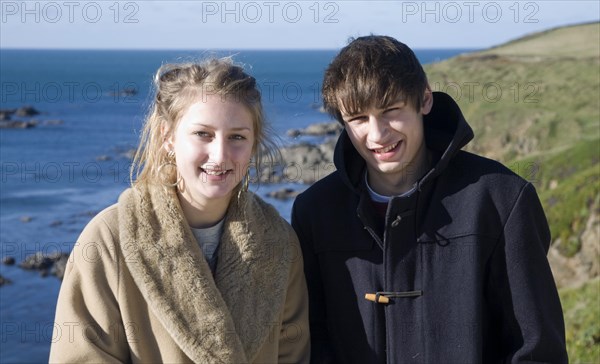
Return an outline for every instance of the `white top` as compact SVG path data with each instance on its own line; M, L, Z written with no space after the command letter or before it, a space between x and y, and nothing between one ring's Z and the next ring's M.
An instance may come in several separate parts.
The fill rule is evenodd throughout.
M198 229L192 228L192 231L197 240L204 255L210 267L212 272L214 273L216 267L217 257L216 251L217 251L222 234L223 231L224 219L211 227Z
M368 175L365 171L365 183L367 187L370 197L374 202L383 203L388 203L391 199L391 198L395 196L387 196L379 194L373 190L370 186L368 182ZM417 186L416 182L415 185L409 190L404 193L400 194L395 197L402 197L410 195L412 192L416 190Z

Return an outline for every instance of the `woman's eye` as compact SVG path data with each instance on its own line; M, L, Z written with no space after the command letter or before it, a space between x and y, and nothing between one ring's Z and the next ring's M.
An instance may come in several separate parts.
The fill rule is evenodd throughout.
M197 131L193 133L198 136L203 138L208 137L210 137L210 134L206 132L201 131Z
M230 138L233 140L243 140L247 139L242 135L239 135L235 134L237 135L232 135Z

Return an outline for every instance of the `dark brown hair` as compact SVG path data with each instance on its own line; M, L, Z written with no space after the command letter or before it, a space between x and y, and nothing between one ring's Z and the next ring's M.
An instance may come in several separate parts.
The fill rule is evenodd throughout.
M406 45L389 36L378 36L372 35L353 39L339 53L329 66L325 72L322 91L324 107L327 112L342 123L341 110L351 115L356 114L370 107L384 108L399 100L404 101L419 111L423 103L423 96L428 84L426 75L420 63L412 50Z

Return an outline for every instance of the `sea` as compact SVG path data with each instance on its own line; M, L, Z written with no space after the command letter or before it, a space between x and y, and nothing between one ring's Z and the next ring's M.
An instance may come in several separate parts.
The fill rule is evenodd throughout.
M310 124L331 121L321 110L320 91L323 72L336 54L336 50L307 50L285 51L255 50L165 50L139 51L105 50L34 50L0 49L0 109L14 109L30 106L39 111L38 115L27 117L12 116L12 120L35 121L36 127L17 129L0 129L0 259L9 256L17 260L15 265L0 264L0 275L12 282L0 287L0 363L36 363L47 362L51 342L61 334L53 331L56 303L61 281L52 275L44 277L39 272L22 270L17 265L29 255L39 252L46 254L70 251L83 228L96 213L115 202L121 192L129 186L131 161L128 154L137 144L143 122L153 98L152 79L157 69L165 63L198 61L210 57L231 57L255 77L261 90L267 119L282 145L305 141L287 136L287 130L304 128ZM287 183L251 185L250 189L274 205L289 222L293 200L276 200L265 196L271 191L287 187L300 191L309 186L291 182ZM440 61L473 50L463 49L415 50L422 64Z

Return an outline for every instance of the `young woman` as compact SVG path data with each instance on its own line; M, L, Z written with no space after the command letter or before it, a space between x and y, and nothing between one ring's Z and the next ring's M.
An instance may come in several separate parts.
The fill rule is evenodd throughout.
M166 65L160 68L155 78L156 98L146 122L134 162L137 178L133 186L122 193L117 203L98 214L83 231L71 254L58 300L50 362L104 362L289 363L308 362L309 356L308 305L300 252L296 235L275 209L247 190L249 164L260 165L265 157L272 156L273 146L266 134L260 95L254 79L227 59L212 60L199 64Z

